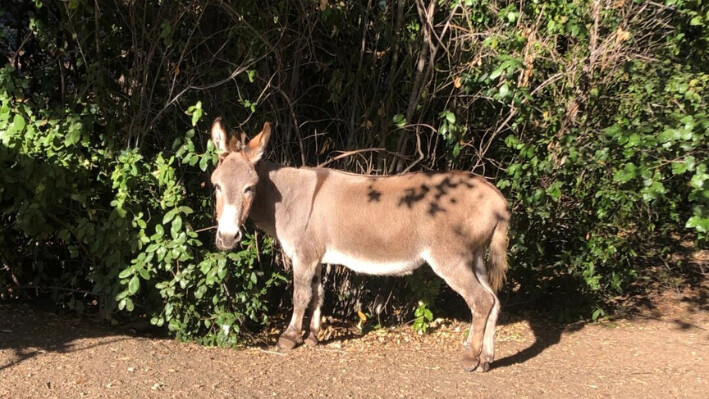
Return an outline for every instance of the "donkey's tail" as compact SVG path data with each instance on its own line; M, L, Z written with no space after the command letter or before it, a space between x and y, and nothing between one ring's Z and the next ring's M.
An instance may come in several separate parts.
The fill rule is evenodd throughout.
M492 236L489 247L489 257L487 271L491 287L497 293L504 283L506 278L506 272L508 268L507 255L508 226L510 218L509 211L505 210L503 214L498 214L498 221Z

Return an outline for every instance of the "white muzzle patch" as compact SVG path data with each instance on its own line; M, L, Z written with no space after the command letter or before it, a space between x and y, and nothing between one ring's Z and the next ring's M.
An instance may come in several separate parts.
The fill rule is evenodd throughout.
M225 205L222 209L221 216L218 222L218 232L227 237L240 237L240 229L238 217L239 215L239 210L235 206L231 205Z

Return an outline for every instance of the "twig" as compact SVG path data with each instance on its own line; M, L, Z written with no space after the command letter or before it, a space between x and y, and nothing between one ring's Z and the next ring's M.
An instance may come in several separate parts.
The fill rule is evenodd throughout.
M259 348L260 351L264 353L276 355L283 356L287 356L287 354L285 353L278 352L274 351L266 350L262 348Z
M345 354L347 354L347 352L342 350L336 349L318 348L319 351L332 352L340 353Z
M407 166L401 173L404 174L408 172L413 167L419 163L424 159L424 155L421 149L421 141L420 137L421 133L420 133L417 128L416 140L417 144L417 151L419 155L419 157L412 163Z
M215 229L219 226L211 226L207 227L195 230L196 234L197 233L209 230Z
M365 152L373 152L386 150L383 148L366 148L368 149L363 149L343 152L339 155L324 162L319 164L318 167L323 167L333 162L346 157L360 153Z
M178 101L180 97L191 90L196 91L203 91L220 86L230 81L240 74L247 70L255 64L266 57L269 54L265 54L255 59L252 59L235 69L225 78L209 84L198 86L191 85L182 90L165 104L161 110L152 118L148 126L153 126L157 120L161 117L163 113L167 111L171 105Z
M47 291L48 290L53 290L64 291L74 293L78 293L95 296L99 296L99 295L90 291L85 290L68 288L52 286L32 286L20 285L18 286L13 286L10 288L17 289L30 289Z

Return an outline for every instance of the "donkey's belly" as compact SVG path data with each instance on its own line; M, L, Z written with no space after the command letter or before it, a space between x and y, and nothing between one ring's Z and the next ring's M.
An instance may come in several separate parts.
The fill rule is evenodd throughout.
M322 263L336 264L344 266L358 273L373 275L405 275L410 274L424 263L423 255L419 254L411 254L411 256L395 257L384 259L369 256L365 253L360 253L348 254L332 249L328 249L322 258Z

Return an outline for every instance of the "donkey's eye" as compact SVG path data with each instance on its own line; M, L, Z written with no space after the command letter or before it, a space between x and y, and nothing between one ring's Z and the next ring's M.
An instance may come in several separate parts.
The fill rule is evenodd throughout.
M219 184L215 184L214 186L216 191L219 192L221 191L221 186Z
M254 187L252 186L246 186L244 189L244 194L249 194L249 195L253 194L254 190Z

